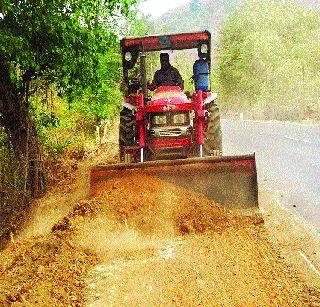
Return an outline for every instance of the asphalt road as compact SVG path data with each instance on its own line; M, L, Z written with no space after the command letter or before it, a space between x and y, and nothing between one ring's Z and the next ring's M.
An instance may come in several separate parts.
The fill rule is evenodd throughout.
M258 181L260 187L265 187L279 194L285 206L309 222L320 232L320 126L316 126L274 122L265 122L233 120L222 120L223 146L224 154L239 154L255 152L257 165Z

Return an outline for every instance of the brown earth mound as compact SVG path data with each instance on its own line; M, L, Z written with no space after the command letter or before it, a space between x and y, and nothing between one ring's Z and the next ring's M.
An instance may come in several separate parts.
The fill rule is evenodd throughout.
M87 273L88 269L97 262L96 256L88 251L74 245L70 239L60 234L37 237L25 241L10 245L1 255L0 260L0 306L8 306L14 303L19 303L30 304L34 306L42 306L75 305L80 304L83 300L82 290L86 287L83 276Z
M263 228L263 224L256 224L249 218L243 218L217 205L200 194L180 188L156 178L143 174L103 182L98 188L101 192L95 199L78 203L71 213L53 226L51 234L36 237L10 245L0 256L0 304L9 305L16 301L35 306L62 305L81 305L85 302L100 305L195 305L248 306L320 306L320 292L309 287L284 260L269 242Z
M96 188L101 194L97 197L103 204L100 209L100 212L106 214L110 219L114 219L130 228L133 228L147 234L157 233L178 235L182 233L203 232L206 230L224 228L228 226L234 216L223 207L214 203L201 194L179 187L155 177L141 173L135 173L120 179L111 179L106 182L100 184Z

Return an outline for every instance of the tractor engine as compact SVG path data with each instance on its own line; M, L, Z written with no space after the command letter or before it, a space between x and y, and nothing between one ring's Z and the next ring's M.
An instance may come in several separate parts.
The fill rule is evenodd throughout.
M175 156L179 156L186 157L188 153L187 147L192 143L192 124L190 111L180 111L178 112L160 113L156 113L150 116L150 122L149 133L151 148L153 155L158 158L162 158Z
M157 89L152 98L149 105L149 117L147 129L148 135L148 141L150 152L153 158L170 158L179 156L183 157L187 156L192 143L192 112L187 108L192 104L178 86L164 86ZM159 113L158 110L162 110Z
M171 137L190 137L192 128L190 120L190 116L189 112L178 112L174 113L159 113L152 116L150 120L150 133L152 138Z

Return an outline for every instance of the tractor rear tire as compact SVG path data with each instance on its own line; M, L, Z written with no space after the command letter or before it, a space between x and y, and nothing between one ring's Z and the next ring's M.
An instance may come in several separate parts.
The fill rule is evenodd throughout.
M208 126L205 132L204 133L204 154L207 156L213 156L222 155L222 136L220 118L220 114L219 109L215 101L213 101L207 105L207 110L209 113L209 119Z
M135 131L136 121L135 116L130 109L124 107L120 113L119 135L119 145L120 161L124 162L125 158L124 147L126 146L130 146L134 145L135 141Z

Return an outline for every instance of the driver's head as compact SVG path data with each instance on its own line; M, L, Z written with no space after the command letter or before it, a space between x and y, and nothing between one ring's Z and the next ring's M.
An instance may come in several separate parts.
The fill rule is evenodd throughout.
M161 68L168 68L170 65L169 54L167 53L162 53L161 52L160 57Z

